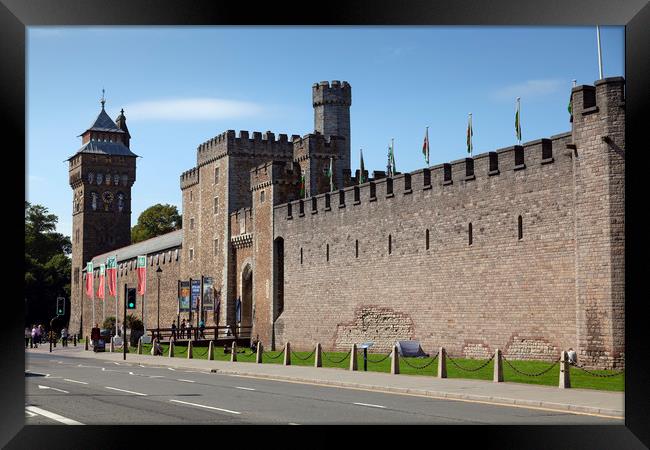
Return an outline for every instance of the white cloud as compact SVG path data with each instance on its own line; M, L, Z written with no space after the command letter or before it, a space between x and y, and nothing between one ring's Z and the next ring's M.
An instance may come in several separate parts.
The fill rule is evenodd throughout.
M150 119L165 120L212 120L254 116L262 113L263 109L260 105L250 102L212 98L186 98L182 99L170 99L139 102L124 106L125 112L129 120L146 120Z
M495 100L507 100L514 101L515 97L527 98L538 97L554 93L561 89L564 85L569 92L570 86L565 81L557 79L545 79L540 80L529 80L524 82L503 87L491 92L490 97Z

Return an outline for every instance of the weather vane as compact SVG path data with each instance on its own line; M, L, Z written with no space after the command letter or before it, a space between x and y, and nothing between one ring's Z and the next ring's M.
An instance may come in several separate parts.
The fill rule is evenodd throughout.
M105 100L105 95L104 97L105 91L103 87L102 92L102 97L100 101L101 105L102 105L102 109L104 108Z

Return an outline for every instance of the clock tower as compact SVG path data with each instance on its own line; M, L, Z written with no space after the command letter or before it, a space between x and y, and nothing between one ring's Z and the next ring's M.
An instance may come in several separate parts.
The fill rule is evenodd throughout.
M92 326L92 303L87 297L84 291L84 273L86 265L93 257L130 244L131 214L131 189L136 177L136 155L130 151L130 137L123 109L114 122L105 111L105 100L102 94L100 112L93 124L81 134L82 145L74 155L69 158L69 183L73 191L72 260L70 333L82 332L86 336ZM101 321L98 315L94 322Z

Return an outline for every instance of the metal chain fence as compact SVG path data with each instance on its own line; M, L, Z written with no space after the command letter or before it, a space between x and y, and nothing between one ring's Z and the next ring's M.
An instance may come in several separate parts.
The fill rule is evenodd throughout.
M369 358L367 358L367 361L370 363L380 363L384 361L391 356L392 352L390 352L382 358L378 360L372 360Z
M209 349L210 348L206 347L204 352L200 353L199 353L196 351L198 350L193 348L193 356L197 356L200 358L202 358L204 356L206 356L209 351Z
M291 354L296 358L300 360L305 361L309 360L314 354L315 352L315 348L310 354L303 358L304 357L301 357L294 352L292 350Z
M451 357L447 356L447 359L456 367L461 370L468 372L475 372L483 368L489 364L494 358L493 354L489 359L479 366L479 367L471 369L465 368L459 365L454 361Z
M324 358L331 363L336 364L338 364L342 362L347 359L350 355L351 354L351 350L349 350L343 358L337 361L333 360L326 356L326 352L322 352L322 354L323 358Z
M419 370L424 369L431 365L437 358L439 354L438 352L432 359L432 360L425 364L426 365L420 366L414 365L409 362L408 359L404 358L400 360L400 362L402 361L408 366L415 369Z
M242 351L237 353L238 357L241 356L245 358L250 358L252 356L256 355L256 352L253 352L246 354L245 351Z
M575 367L585 372L590 375L595 377L608 378L621 375L626 371L624 369L618 372L611 374L599 374L591 371L582 366L577 365L577 363L570 363L570 367L571 366Z
M521 375L532 377L535 377L540 376L548 372L556 366L560 361L560 359L556 360L552 365L545 369L539 372L535 373L527 373L520 370L515 367L511 364L509 360L507 360L505 356L501 355L504 362L517 373Z
M284 347L283 349L278 355L274 356L270 356L269 353L270 352L263 352L263 356L264 356L270 359L276 359L283 355L285 350Z

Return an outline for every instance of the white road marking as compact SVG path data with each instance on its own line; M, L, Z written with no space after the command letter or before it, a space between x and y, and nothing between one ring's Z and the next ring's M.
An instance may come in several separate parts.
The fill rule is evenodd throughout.
M100 368L104 369L102 367L98 366L88 366L81 364L79 364L78 367L93 368Z
M244 387L238 387L236 386L235 388L243 390L251 391L255 391L256 389Z
M76 383L83 384L87 385L88 383L86 382L78 381L70 379L63 379L66 381Z
M191 380L181 379L177 379L177 381L181 381L190 383L194 383L196 381Z
M147 396L147 394L130 391L116 388L112 387L106 387L104 388L109 389L119 391L136 395L145 396Z
M34 406L26 406L26 410L34 413L39 414L62 423L69 425L83 425L82 423L45 410Z
M380 408L385 408L385 406L379 405L370 404L362 403L356 403L356 402L352 404L363 406L373 407Z
M233 411L225 409L219 408L203 405L187 402L172 399L172 400L169 401L172 402L184 404L199 407L215 410L226 412L238 415L242 413L234 411Z
M299 425L301 424L295 423L288 423L288 425Z
M27 417L29 418L37 416L38 415L34 413L26 410L25 412Z
M51 374L39 373L41 372L36 372L29 370L25 370L25 372L28 372L32 374L46 376L44 377L49 377L50 375Z
M176 369L169 367L168 366L168 370L175 371Z
M147 376L150 378L162 378L165 376L156 375L158 376Z
M38 388L41 389L49 389L65 393L69 393L69 392L64 390L51 387L48 386L38 385Z

